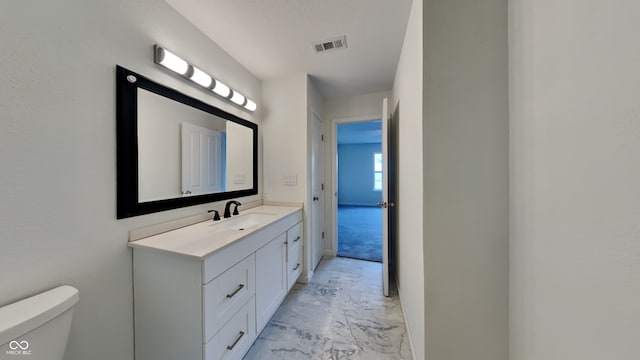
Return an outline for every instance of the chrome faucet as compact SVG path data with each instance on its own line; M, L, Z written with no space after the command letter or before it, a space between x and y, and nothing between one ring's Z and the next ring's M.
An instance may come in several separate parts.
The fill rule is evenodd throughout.
M228 218L232 216L230 210L231 205L235 205L234 212L233 210L233 215L237 215L239 214L238 210L238 206L242 205L241 204L240 202L232 200L233 201L229 201L226 203L223 217L226 218Z

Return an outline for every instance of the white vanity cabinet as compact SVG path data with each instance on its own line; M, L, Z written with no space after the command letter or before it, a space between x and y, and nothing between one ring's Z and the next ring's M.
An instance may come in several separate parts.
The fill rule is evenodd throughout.
M135 353L136 360L160 360L191 359L198 360L241 359L282 302L301 273L302 247L302 216L300 208L291 208L287 211L273 207L260 207L261 211L282 212L280 216L231 240L222 236L232 233L226 230L217 232L206 229L207 224L201 223L129 243L133 250Z
M286 233L283 233L256 252L256 278L257 284L256 288L257 328L260 333L286 296L288 291L287 282L287 265L286 258L287 254Z

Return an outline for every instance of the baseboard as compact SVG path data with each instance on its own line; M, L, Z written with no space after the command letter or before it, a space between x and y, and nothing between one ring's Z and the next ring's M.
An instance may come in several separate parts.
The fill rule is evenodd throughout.
M410 345L410 350L412 357L412 359L417 359L414 348L414 344L413 344L409 326L408 324L406 312L402 300L403 298L401 289L397 285L398 283L396 278L395 280L397 289L402 312L405 323L407 334L406 338L408 339L409 347Z

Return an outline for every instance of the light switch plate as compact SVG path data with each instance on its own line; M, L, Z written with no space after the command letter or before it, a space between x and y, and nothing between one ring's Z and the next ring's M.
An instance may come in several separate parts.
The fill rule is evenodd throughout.
M297 184L297 175L284 175L283 178L283 184L286 186L296 186Z

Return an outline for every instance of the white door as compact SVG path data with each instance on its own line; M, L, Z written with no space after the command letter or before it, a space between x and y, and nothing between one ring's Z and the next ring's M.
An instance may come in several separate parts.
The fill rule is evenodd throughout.
M389 296L390 267L389 262L389 207L394 205L389 200L389 157L388 128L389 124L388 117L388 98L383 99L382 114L382 137L381 141L382 145L382 201L377 205L382 207L382 255L383 265L382 270L383 292L384 296Z
M183 196L212 193L224 191L223 156L223 144L222 133L217 131L187 123L181 123L182 171L182 182L181 189Z
M324 211L323 198L323 145L322 123L321 119L314 113L313 116L312 139L311 168L311 188L312 192L311 213L312 222L311 226L312 236L312 252L311 256L312 264L310 271L316 268L324 252L324 220L323 215Z

